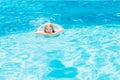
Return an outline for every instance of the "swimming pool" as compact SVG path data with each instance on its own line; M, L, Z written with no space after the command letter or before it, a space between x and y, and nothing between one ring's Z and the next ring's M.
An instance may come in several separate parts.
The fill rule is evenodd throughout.
M1 0L0 3L0 42L0 80L119 80L120 78L120 50L120 1L47 1L31 0L33 1L26 0L22 1L18 0L13 1L9 0ZM65 28L65 32L57 36L53 37L48 37L35 35L34 33L39 25L49 20L60 25Z

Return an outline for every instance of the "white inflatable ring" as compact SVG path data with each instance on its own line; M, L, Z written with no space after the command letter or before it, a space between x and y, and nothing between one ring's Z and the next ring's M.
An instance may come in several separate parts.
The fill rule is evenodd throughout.
M55 30L59 30L63 28L59 25L54 23L53 22L53 27ZM38 27L37 31L42 31L44 28L45 24L42 24L42 25Z

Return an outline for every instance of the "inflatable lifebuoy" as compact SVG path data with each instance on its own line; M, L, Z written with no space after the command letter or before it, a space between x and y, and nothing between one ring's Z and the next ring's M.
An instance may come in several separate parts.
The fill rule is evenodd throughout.
M63 28L59 25L54 23L53 23L52 24L55 30L59 30ZM47 24L42 24L42 25L38 27L37 31L41 31L45 28L43 27Z

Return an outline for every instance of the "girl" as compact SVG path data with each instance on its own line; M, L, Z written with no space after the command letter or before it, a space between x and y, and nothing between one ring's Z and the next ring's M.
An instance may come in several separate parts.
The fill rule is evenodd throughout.
M64 31L63 29L55 30L52 23L48 22L50 23L46 23L43 30L39 31L39 29L36 33L35 31L36 34L41 34L46 35L53 36L60 33Z

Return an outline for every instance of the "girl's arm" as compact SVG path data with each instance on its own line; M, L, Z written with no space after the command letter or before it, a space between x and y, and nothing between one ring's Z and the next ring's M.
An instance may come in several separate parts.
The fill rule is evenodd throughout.
M35 32L35 34L42 34L44 33L40 31L36 31L38 32Z
M64 30L65 29L61 29L55 32L58 33L56 34L63 32Z
M41 31L38 31L34 33L37 34L49 35L49 33L46 33Z
M60 29L62 30L59 30L54 33L49 34L47 35L53 36L60 33L64 31L64 29Z

